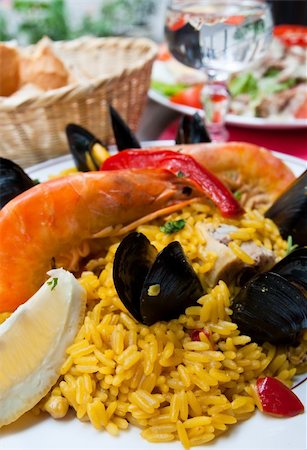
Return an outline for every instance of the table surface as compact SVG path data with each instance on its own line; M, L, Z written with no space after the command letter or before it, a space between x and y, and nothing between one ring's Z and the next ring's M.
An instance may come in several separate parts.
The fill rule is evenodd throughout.
M263 146L269 149L288 154L301 158L307 161L307 129L265 129L245 128L237 126L226 126L229 133L229 140L234 141L243 141ZM177 122L181 114L157 103L150 99L148 99L146 107L140 123L139 130L137 134L140 140L144 141L149 140L155 140L164 139L162 140L174 139L176 132Z

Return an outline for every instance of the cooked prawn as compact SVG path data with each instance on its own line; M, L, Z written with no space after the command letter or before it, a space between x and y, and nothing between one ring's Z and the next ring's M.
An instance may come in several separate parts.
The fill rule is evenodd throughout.
M9 202L0 212L0 312L14 311L19 305L31 297L45 280L46 271L61 260L61 256L82 245L87 240L112 234L115 228L119 234L121 226L125 226L125 231L129 231L129 225L147 215L151 218L160 214L170 212L181 205L186 204L196 197L202 195L194 185L183 179L161 170L147 171L122 170L110 173L94 172L78 174L51 180L33 187ZM189 189L183 188L189 185Z
M212 143L184 145L178 145L170 148L181 151L192 156L201 164L220 178L233 192L238 190L242 195L241 202L245 207L248 199L250 201L248 206L252 207L261 205L265 209L270 206L273 202L290 184L295 178L293 173L282 160L278 158L268 150L262 147L256 145L240 142L231 142L227 143Z
M192 182L160 170L122 170L111 172L93 172L73 175L52 180L33 187L8 203L0 212L0 312L14 311L19 305L31 297L44 281L46 272L56 263L58 266L73 249L82 249L89 240L106 236L127 232L141 222L172 211L203 195ZM288 168L268 151L250 144L235 143L225 144L202 144L171 147L175 151L179 149L192 156L227 183L234 190L245 185L249 188L258 187L268 206L288 185L295 177Z

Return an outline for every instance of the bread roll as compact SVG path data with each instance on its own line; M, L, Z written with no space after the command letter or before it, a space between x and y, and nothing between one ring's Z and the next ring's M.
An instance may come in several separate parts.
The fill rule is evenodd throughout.
M43 39L37 46L37 47L33 54L23 55L20 61L20 81L21 85L29 84L34 84L45 91L51 89L56 89L64 86L68 84L69 74L65 67L64 63L56 56L53 50L49 39Z
M16 49L5 44L0 42L0 96L9 96L17 90L19 86L19 54Z

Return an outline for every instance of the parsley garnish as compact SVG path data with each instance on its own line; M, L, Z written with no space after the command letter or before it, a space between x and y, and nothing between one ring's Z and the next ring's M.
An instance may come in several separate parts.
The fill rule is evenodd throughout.
M166 234L171 234L180 230L183 228L184 228L185 224L186 223L184 219L178 219L180 220L166 222L163 226L160 227L160 230Z
M293 239L291 235L289 235L287 239L287 246L286 255L290 254L291 252L295 250L298 246L297 244L293 244Z
M52 278L51 280L46 283L51 286L51 291L57 286L58 282L58 278Z
M181 171L177 172L176 176L180 178L183 177L185 177L185 173Z
M236 199L239 200L240 200L242 196L242 192L238 191L235 191L233 194Z

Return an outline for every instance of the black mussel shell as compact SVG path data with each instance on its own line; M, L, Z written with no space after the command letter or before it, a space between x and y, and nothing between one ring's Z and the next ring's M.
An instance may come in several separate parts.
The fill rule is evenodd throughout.
M265 216L273 220L278 227L283 238L286 239L291 235L294 243L302 246L307 245L307 170L301 176L294 181L291 185L273 204L266 212Z
M158 253L156 249L142 233L134 232L126 236L121 242L117 249L114 260L113 271L113 278L115 287L119 297L125 306L134 317L140 322L142 322L142 317L140 313L140 298L144 280Z
M96 158L92 147L96 144L100 144L103 148L107 148L99 139L86 129L78 125L74 124L68 124L66 128L66 133L69 145L70 151L74 160L76 166L79 171L85 172L93 170L99 170L101 163L101 161ZM87 157L91 163L91 167L89 167Z
M206 128L203 120L199 114L195 113L193 116L185 115L182 116L179 122L176 138L176 144L191 144L205 142L212 142L208 132Z
M301 286L307 293L307 247L298 248L290 253L284 258L277 263L271 270L272 272L277 273L287 279L291 282Z
M141 300L140 309L143 321L147 325L151 325L160 320L169 320L177 318L188 307L194 305L204 292L200 282L194 270L188 261L186 256L179 242L173 241L159 253L154 263L145 279L141 295ZM157 287L158 291L155 296L149 292Z
M138 140L132 131L127 124L120 115L115 108L110 105L109 104L109 108L112 125L114 136L118 151L125 150L125 149L142 148Z
M232 319L238 326L241 333L250 336L253 341L261 344L266 341L275 344L295 344L298 336L302 329L307 328L307 300L304 294L296 286L280 275L272 272L267 272L255 276L243 287L233 301L231 307L233 311Z
M197 276L187 259L179 242L173 242L163 249L159 254L155 248L142 233L133 232L123 239L118 248L115 255L113 270L113 279L116 290L120 299L135 319L149 326L158 321L169 320L178 317L187 307L195 303L198 298L203 294L203 289Z
M0 208L1 208L12 199L23 192L34 186L37 183L31 179L24 171L23 169L11 160L0 157Z

